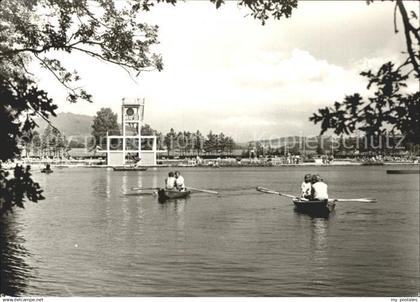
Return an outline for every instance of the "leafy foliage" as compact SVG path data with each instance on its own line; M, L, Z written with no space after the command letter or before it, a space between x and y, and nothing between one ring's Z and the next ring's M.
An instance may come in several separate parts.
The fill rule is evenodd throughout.
M260 20L263 25L265 24L267 20L271 17L276 20L280 20L283 16L287 18L291 16L293 9L297 8L298 0L237 0L238 5L246 8L251 11L251 15L256 19ZM141 10L148 11L157 3L161 3L165 2L174 5L179 1L175 0L135 0L136 3L132 6L134 10ZM217 9L227 2L227 0L210 0L210 2L214 3Z
M202 151L205 139L204 137L198 129L193 135L192 140L192 149L198 154L196 155L200 155L201 150Z
M23 199L27 199L34 202L44 199L44 196L42 196L42 191L38 183L35 183L31 178L30 167L23 168L22 166L15 166L13 177L9 177L10 172L0 169L0 215L12 210L13 206L17 206L24 209Z
M411 92L406 89L409 81L419 82L420 76L419 66L420 56L419 48L420 44L420 26L413 25L418 23L418 17L413 11L410 18L401 0L397 0L395 9L399 9L403 21L407 50L407 57L404 63L398 66L392 62L386 62L376 72L368 71L362 72L361 75L367 78L368 82L367 88L373 90L373 96L364 98L358 93L346 96L343 102L335 102L333 106L321 109L309 119L315 123L321 123L321 134L332 128L337 135L353 133L357 130L364 132L367 137L379 137L388 131L404 135L407 144L420 144L420 91Z
M178 150L178 154L182 156L194 154L199 155L203 151L214 154L222 154L231 153L235 145L234 140L230 137L222 133L218 134L214 134L211 130L205 138L198 129L196 132L182 131L176 133L172 127L169 132L163 137L163 144L166 148L168 156Z
M73 53L78 52L121 67L127 70L142 71L159 70L163 68L160 56L151 51L152 46L157 43L157 27L138 22L138 15L132 8L132 1L118 3L114 1L92 0L63 1L59 0L27 0L23 1L1 0L0 12L0 137L2 144L0 151L0 160L4 162L19 157L21 150L22 137L28 138L36 126L34 119L36 115L48 121L49 116L54 115L57 107L48 96L46 91L36 86L36 80L28 69L29 63L36 62L49 71L68 92L67 101L74 102L81 100L91 101L91 95L80 86L80 75L66 67L51 52ZM2 189L0 197L4 209L10 209L14 205L20 206L25 196L30 200L36 201L42 197L39 185L31 181L29 171L23 172L23 168L18 166L12 176L0 168L1 175L0 182ZM16 189L16 194L10 193Z
M93 120L92 129L92 135L95 139L95 147L99 145L104 149L106 148L106 142L104 138L106 137L108 131L115 131L119 129L118 120L117 114L113 112L111 108L101 108L97 113Z
M16 70L9 68L10 73L8 77L0 72L0 140L2 143L0 150L0 161L4 162L20 155L21 151L20 144L26 139L31 139L31 134L33 129L36 125L33 118L36 115L46 119L51 115L55 115L55 111L56 107L48 97L45 91L39 90L34 83L23 76ZM39 185L32 181L28 166L26 169L18 165L15 167L13 175L2 169L0 164L0 215L12 209L13 206L23 207L23 201L25 197L34 202L43 199L42 192ZM0 69L3 70L11 66L0 65Z
M46 92L37 88L33 82L21 77L13 72L12 77L5 78L0 72L0 97L1 101L0 108L0 139L2 142L2 148L0 148L0 159L2 162L20 155L20 149L18 145L23 136L28 135L36 125L33 118L36 114L46 119L51 115L55 115L56 106L52 102L47 96Z
M157 37L158 27L140 21L140 13L148 11L157 3L169 3L175 5L178 0L127 0L123 1L101 0L21 0L0 0L0 100L0 138L3 144L0 150L0 160L5 161L19 157L21 150L19 142L21 138L30 136L36 126L34 115L40 116L47 121L50 115L55 115L56 106L48 96L46 91L36 85L36 80L27 68L31 62L37 62L52 74L67 91L67 101L74 102L79 100L92 101L92 96L80 86L81 79L76 70L71 70L55 57L55 53L69 54L80 53L93 57L101 61L117 65L130 73L134 71L137 75L142 71L162 70L163 66L161 56L152 51L152 47L158 43ZM264 24L270 15L277 19L283 16L289 17L292 11L297 5L297 0L276 0L264 1L240 0L239 5L247 7L252 11L252 15ZM1 186L12 184L6 178L6 174L0 169L3 177L0 181ZM210 0L219 8L225 0ZM27 185L34 186L27 192L36 190L36 184L28 181ZM104 134L98 125L97 135ZM10 195L19 199L24 195ZM15 199L13 205L22 201ZM31 197L36 201L36 194Z
M169 156L170 152L174 149L174 143L176 136L175 130L172 127L170 130L165 136L163 140L163 144L165 145Z
M280 20L283 16L287 18L291 16L293 9L297 8L298 0L272 0L268 1L258 0L240 0L238 5L244 6L250 9L254 18L261 20L263 26L270 17L276 20ZM211 2L220 2L222 1L218 0Z
M138 22L138 13L132 9L132 1L118 2L98 0L80 0L76 1L46 0L18 1L3 0L0 12L0 17L3 34L0 49L0 57L2 61L6 61L26 69L27 60L33 59L39 62L41 66L49 70L68 91L68 101L74 102L80 99L91 101L91 95L79 86L80 77L76 71L72 71L65 67L60 60L48 56L50 51L61 51L67 53L77 52L94 57L99 60L118 65L128 70L133 70L138 72L148 70L159 70L163 68L161 57L150 50L151 46L158 43L157 38L158 27Z
M187 137L187 145L188 147L186 151L189 152L192 150L196 152L198 156L202 150L209 154L225 154L232 153L235 143L232 137L228 136L223 133L215 134L211 130L205 138L197 129L197 133L184 132Z
M48 125L43 134L41 140L41 150L42 154L46 156L61 157L65 156L69 149L67 140L65 136L56 128Z
M368 88L376 88L373 97L370 97L365 100L357 93L345 97L344 101L340 103L336 102L333 107L328 107L319 110L319 114L316 114L310 119L316 123L321 122L322 134L329 129L334 129L335 134L349 134L357 130L365 132L367 136L378 136L389 129L387 126L392 125L392 130L396 130L405 134L408 141L416 143L420 143L420 130L418 126L420 123L420 111L419 92L402 94L401 88L406 86L408 75L402 75L400 70L394 66L393 62L388 62L382 66L375 75L370 71L360 73L364 76L368 78Z
M158 136L161 134L158 131L153 129L149 124L146 124L142 126L140 132L141 130L141 135L148 136L154 136L154 135Z

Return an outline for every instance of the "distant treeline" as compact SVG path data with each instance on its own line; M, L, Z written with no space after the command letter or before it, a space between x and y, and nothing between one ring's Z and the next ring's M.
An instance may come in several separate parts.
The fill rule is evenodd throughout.
M157 136L157 150L166 150L167 157L181 156L204 155L231 155L236 146L235 142L232 137L228 136L223 133L216 134L211 131L205 136L198 130L196 132L184 131L176 131L172 128L168 133L163 134L155 130L146 124L140 129L143 136ZM103 149L106 149L106 136L98 138L99 144L96 141L96 137L92 136L82 137L84 136L74 136L67 138L62 132L50 125L49 124L41 135L36 131L26 136L21 145L25 151L25 155L41 157L67 157L70 150L76 148L86 148L92 151L95 149L95 145L99 145ZM142 149L150 149L151 147L146 144ZM114 130L114 135L118 135L118 130Z
M299 137L288 137L269 140L254 141L249 143L242 155L245 157L259 156L263 155L280 156L289 154L294 155L309 155L307 156L318 155L351 156L361 154L369 154L396 155L410 151L411 153L419 155L419 145L413 145L405 142L405 136L388 134L372 137L365 136L359 137L335 137L329 136Z
M186 131L175 131L172 127L168 133L164 134L154 129L150 125L146 124L141 127L140 132L142 136L157 136L157 149L167 151L167 156L182 156L195 154L200 155L204 152L208 154L231 154L235 147L235 143L232 137L228 136L223 133L216 134L211 131L205 136L198 130L194 132ZM112 132L112 135L121 135L120 125L118 123L117 115L109 108L101 108L94 117L91 136L95 138L95 143L103 149L107 148L105 139L107 134ZM144 147L142 141L142 149L147 149L152 147L146 143ZM137 132L134 128L130 131Z
M233 138L223 133L214 133L210 131L207 135L203 135L198 129L194 132L186 131L177 131L172 128L166 133L161 133L145 123L140 130L142 136L157 136L157 150L165 150L168 157L185 156L237 156L246 157L300 155L310 156L317 155L332 155L338 157L352 156L360 154L370 154L397 155L409 151L414 155L419 155L419 145L414 145L406 141L404 136L387 133L372 137L365 136L359 137L340 137L324 136L302 137L294 136L265 140L253 141L243 144L237 144ZM86 148L92 151L98 146L103 149L107 149L106 142L107 133L114 135L121 135L121 130L117 120L117 115L109 108L101 108L93 120L91 136L73 136L67 137L63 134L66 129L59 130L52 125L48 125L41 134L35 131L24 136L20 145L26 150L26 154L33 156L66 157L70 149L79 148ZM146 138L146 143L142 142L142 149L151 149Z
M71 148L69 142L64 134L56 128L49 124L44 130L42 134L38 133L36 130L30 133L28 132L22 137L22 141L20 143L24 150L26 155L44 157L68 157L68 152Z
M211 131L205 136L198 130L195 132L184 131L176 132L172 127L169 132L164 135L158 135L158 146L163 147L167 152L168 156L176 154L182 156L194 154L199 155L204 153L209 154L228 155L232 153L236 145L232 137L228 136L223 133L216 134Z

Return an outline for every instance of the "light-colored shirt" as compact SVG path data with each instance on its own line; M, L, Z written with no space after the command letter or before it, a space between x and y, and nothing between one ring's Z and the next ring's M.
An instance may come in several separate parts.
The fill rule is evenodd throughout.
M326 183L320 181L313 184L312 183L312 187L314 190L314 199L322 200L327 199L328 199L328 187Z
M176 177L175 184L178 190L184 190L185 188L185 183L184 179L180 174L177 179Z
M166 182L166 189L174 189L175 185L175 181L176 181L175 177L168 177L165 182Z
M301 195L302 197L306 196L311 195L312 186L310 182L303 182L301 186Z

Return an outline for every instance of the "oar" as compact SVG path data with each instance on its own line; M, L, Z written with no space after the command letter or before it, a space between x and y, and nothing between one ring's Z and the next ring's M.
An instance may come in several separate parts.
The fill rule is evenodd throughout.
M338 198L336 199L332 198L327 200L330 202L358 202L371 203L375 203L376 201L376 199L366 198L362 198L342 199ZM279 192L266 188L261 187L257 187L256 189L261 192L270 194L274 194L291 198L296 198L295 196Z
M157 190L161 188L158 187L132 187L131 190Z
M154 195L154 192L140 192L138 193L129 193L123 194L126 196L143 196Z
M256 190L264 193L273 194L282 196L291 198L295 198L297 197L289 194L287 194L283 193L266 188L262 187L257 187Z
M372 203L376 203L377 201L376 199L368 198L357 198L343 199L340 198L336 199L329 199L329 201L336 202L357 202Z
M218 192L217 191L207 190L195 188L189 187L186 189L191 190L205 193L214 194L218 194Z

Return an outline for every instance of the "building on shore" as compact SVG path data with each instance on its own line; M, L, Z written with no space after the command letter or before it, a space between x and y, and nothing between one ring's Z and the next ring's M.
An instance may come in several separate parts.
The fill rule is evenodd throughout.
M119 166L139 164L142 166L155 166L157 163L157 140L156 136L143 136L141 133L141 129L144 124L144 114L145 100L137 98L135 99L130 99L124 98L122 101L121 113L122 123L121 121L122 131L117 135L110 135L113 133L108 133L107 138L107 147L106 151L107 157L107 166Z

